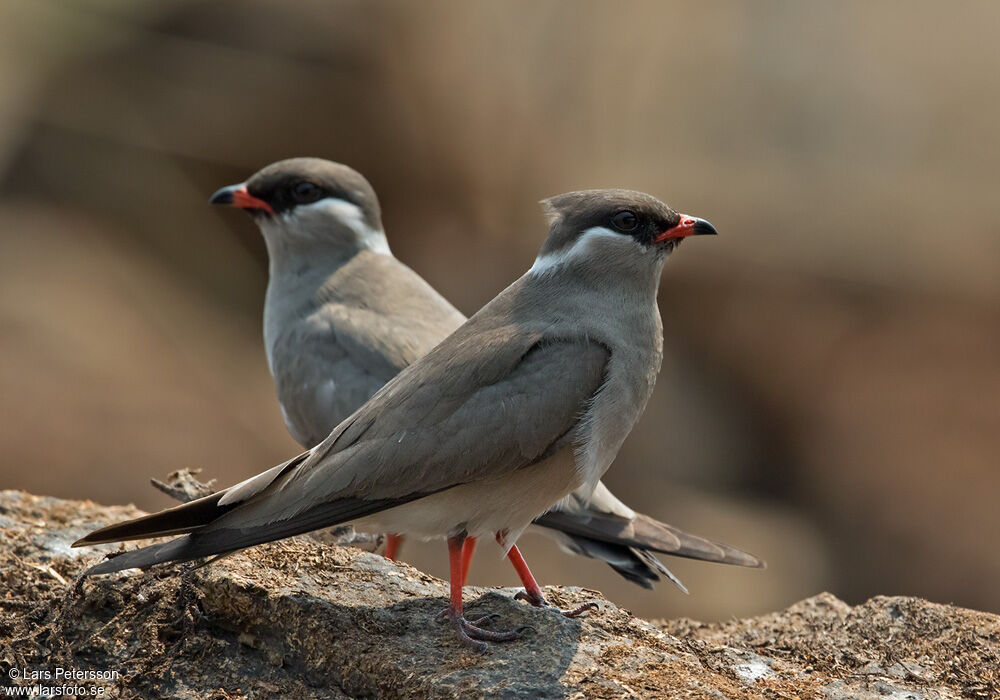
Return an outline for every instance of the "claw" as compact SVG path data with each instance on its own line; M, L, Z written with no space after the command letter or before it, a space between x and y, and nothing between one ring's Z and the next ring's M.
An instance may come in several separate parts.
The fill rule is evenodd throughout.
M473 625L479 626L499 617L499 614L495 613L484 615L469 621L468 622Z
M536 599L529 595L526 590L522 590L517 592L514 596L514 600L523 600L539 608L544 602L544 598Z
M514 600L523 600L535 607L555 609L559 611L563 616L570 618L578 618L588 611L598 609L598 604L595 602L588 602L568 610L563 610L552 605L540 594L533 594L523 589L514 595Z

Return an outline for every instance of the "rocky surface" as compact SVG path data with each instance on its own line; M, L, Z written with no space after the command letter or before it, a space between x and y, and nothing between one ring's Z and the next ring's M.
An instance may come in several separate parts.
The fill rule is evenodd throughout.
M255 548L201 568L184 565L74 582L78 572L118 546L73 550L68 545L91 528L140 513L132 507L107 507L7 491L0 494L0 683L80 688L109 697L183 698L498 697L609 698L616 697L893 699L1000 698L1000 617L909 598L876 598L854 608L825 593L769 616L710 625L684 620L655 623L639 619L589 590L550 587L546 593L561 606L597 599L601 608L585 620L572 620L513 601L510 590L467 588L466 603L477 611L496 613L495 627L533 626L526 638L477 654L460 647L449 628L435 618L446 602L446 583L371 553L302 538ZM97 679L45 680L59 669L97 673Z

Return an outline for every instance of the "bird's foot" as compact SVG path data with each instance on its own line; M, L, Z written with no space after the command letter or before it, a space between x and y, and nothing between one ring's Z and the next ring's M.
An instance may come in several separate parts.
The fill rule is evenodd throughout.
M520 638L530 627L524 626L508 631L497 631L485 629L467 620L461 615L450 616L451 623L462 643L478 651L483 652L489 648L487 642L505 642ZM475 621L480 623L493 616L486 616Z
M470 624L477 626L488 624L491 620L499 617L499 614L495 613L483 615L470 620L465 620ZM449 608L445 608L436 616L439 621L447 619L451 619L451 611Z
M590 610L596 610L598 606L597 602L588 602L571 609L565 610L560 609L550 604L540 592L535 592L523 590L514 595L514 600L524 600L534 607L543 608L550 608L558 610L563 616L571 618L577 618L583 615Z
M495 614L489 614L468 621L462 614L449 608L440 614L438 618L447 618L456 632L461 643L479 652L485 652L489 646L486 642L505 642L520 638L527 631L533 629L529 626L524 626L508 631L498 631L483 629L481 625L487 624L492 619L499 616Z

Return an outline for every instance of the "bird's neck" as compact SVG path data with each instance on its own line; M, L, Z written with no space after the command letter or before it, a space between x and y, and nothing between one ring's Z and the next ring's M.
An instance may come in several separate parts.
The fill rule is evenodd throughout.
M540 289L564 290L560 296L568 296L577 300L586 298L598 306L621 309L655 307L657 294L665 256L652 251L642 256L606 256L600 266L589 260L569 257L554 264L546 264L541 256L535 265L524 277L527 284Z
M263 318L263 333L269 365L273 369L273 349L290 327L299 320L309 315L319 304L320 291L332 276L349 263L362 251L357 248L349 249L333 247L327 248L313 246L308 252L298 251L287 247L273 251L269 245L269 278L265 298Z

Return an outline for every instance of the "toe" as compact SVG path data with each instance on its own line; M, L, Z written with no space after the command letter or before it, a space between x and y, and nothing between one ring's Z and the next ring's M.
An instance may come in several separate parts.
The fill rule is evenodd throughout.
M524 590L520 590L514 596L514 600L522 600L535 607L551 607L543 596L539 595L534 595Z
M490 623L488 622L499 617L499 614L494 613L490 614L487 614L477 618L471 620L467 620L468 623L474 626L479 626Z
M522 634L521 628L511 631L496 631L483 629L474 625L463 619L461 626L464 633L473 639L477 640L493 642L501 642L510 641L519 638Z
M572 609L561 611L564 616L571 618L577 618L589 611L598 609L598 604L595 602L589 602Z
M459 630L458 635L460 642L464 645L480 653L484 653L488 650L489 646L486 642L475 639L461 630Z

